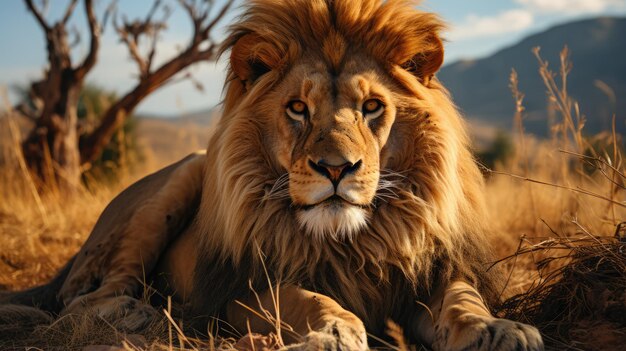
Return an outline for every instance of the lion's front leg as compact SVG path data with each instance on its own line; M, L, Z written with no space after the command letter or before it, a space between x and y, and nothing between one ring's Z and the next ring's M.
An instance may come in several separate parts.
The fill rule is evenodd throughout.
M263 334L276 333L276 324L261 318L255 313L251 312L248 308L255 310L261 315L265 315L264 310L272 316L279 316L282 323L286 326L281 329L281 336L286 345L285 350L352 350L356 351L368 350L366 331L363 322L352 313L346 310L330 297L295 287L291 286L281 288L272 292L268 291L260 295L258 299L252 296L243 301L233 302L228 306L227 313L228 322L244 333L250 332ZM274 301L278 300L278 307Z
M532 326L492 316L477 290L467 283L462 281L456 281L437 293L429 305L432 315L425 312L420 314L413 329L419 338L432 346L433 350L531 350L543 350L543 344L541 336L537 329Z

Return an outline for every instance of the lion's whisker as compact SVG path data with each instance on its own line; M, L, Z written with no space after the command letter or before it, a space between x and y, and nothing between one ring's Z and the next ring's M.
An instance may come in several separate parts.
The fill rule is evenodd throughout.
M382 169L380 172L380 178L396 177L404 179L408 176L404 174L406 173L407 174L411 171L407 170L399 171L395 171L387 169Z
M380 200L384 202L388 202L388 200L394 200L399 198L395 196L387 195L377 194L375 197L375 199Z
M391 190L386 191L388 192L380 192L375 195L382 196L386 196L392 198L399 199L400 197L397 193Z
M263 197L262 202L269 200L277 200L287 198L289 197L289 191L288 187L289 183L289 173L284 173L276 179L270 190L266 192L266 193Z
M382 179L382 176L379 180L377 189L375 199L385 202L391 200L400 199L398 192L403 189L400 187L401 181L400 179ZM394 178L402 178L402 176L398 175L393 175ZM385 175L390 178L393 177L389 173Z

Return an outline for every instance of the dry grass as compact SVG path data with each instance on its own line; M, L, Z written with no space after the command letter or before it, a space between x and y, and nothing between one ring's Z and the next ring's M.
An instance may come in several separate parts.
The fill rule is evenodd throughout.
M208 123L203 124L191 121L182 121L174 122L163 119L139 119L137 131L139 141L144 148L144 153L151 170L155 170L176 162L186 155L196 151L206 149L208 142L208 137L212 128L214 128L215 119Z
M20 134L16 119L6 114L0 118L0 159L2 166L0 170L0 195L3 200L0 203L0 245L3 249L0 253L0 285L14 289L20 289L38 284L49 279L75 253L86 238L97 217L118 189L110 189L102 187L95 193L82 192L69 199L53 191L42 197L36 192L36 185L29 176L19 150Z
M539 253L546 257L536 262L539 275L526 292L512 297L505 302L501 308L501 312L511 318L536 325L541 329L550 345L560 349L567 348L588 350L593 349L615 350L621 348L626 334L626 238L620 235L613 237L597 237L589 235L579 238L551 238L524 248L517 253L519 255Z
M533 323L541 329L549 345L557 349L610 349L626 338L626 250L623 236L615 236L617 225L626 220L625 184L626 169L622 160L623 141L611 131L598 136L585 136L584 118L567 92L567 77L571 67L564 52L558 74L553 74L538 54L540 71L555 111L551 140L536 140L523 132L523 93L517 90L517 76L511 76L516 108L515 156L491 170L485 170L488 177L487 195L495 229L494 240L500 261L508 273L507 285L501 295L506 301L498 312L502 315ZM0 120L0 212L0 283L6 289L20 289L47 281L79 248L102 210L114 195L138 177L163 164L158 155L141 174L130 175L113 186L91 185L91 192L83 191L69 197L51 193L41 199L28 177L17 147L20 128L6 114ZM142 336L122 334L111 322L78 316L67 317L50 326L37 328L32 345L55 345L60 349L79 349L84 346L97 344L120 345L127 349L171 349L202 350L215 348L213 340L196 340L179 333L174 322L163 316ZM163 137L163 131L172 129L158 124L150 127L158 132L157 142L176 140L169 145L157 145L154 149L168 149L168 160L181 156L191 148L202 147L206 141L195 137ZM391 336L396 338L400 349L405 349L398 326L390 325ZM227 350L232 344L226 343L221 346ZM197 140L191 145L184 140Z
M495 170L486 170L490 179L487 188L490 208L494 216L497 242L506 244L497 246L498 255L503 258L497 263L505 266L509 273L507 287L501 294L506 300L501 307L501 315L531 323L539 327L544 334L548 346L558 349L613 349L626 338L626 320L614 317L616 311L626 312L626 298L623 294L626 283L626 253L623 240L616 234L626 217L626 171L621 152L624 146L622 139L611 130L597 136L585 136L584 129L585 117L580 115L577 103L570 98L567 91L567 79L571 66L566 48L561 55L559 74L552 73L547 64L536 51L542 77L555 112L551 141L539 141L525 135L523 131L523 94L517 90L517 77L514 71L511 78L513 94L517 103L516 124L516 155Z

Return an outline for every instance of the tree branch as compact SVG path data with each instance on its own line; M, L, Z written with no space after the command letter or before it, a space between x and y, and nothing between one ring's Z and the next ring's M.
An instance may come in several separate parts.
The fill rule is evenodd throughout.
M151 62L156 48L157 33L164 28L164 23L156 22L152 19L156 10L151 10L145 21L138 20L131 22L125 20L123 25L115 25L122 41L126 43L133 59L139 66L142 73L137 85L106 111L99 124L91 134L85 135L80 139L81 164L86 164L95 160L105 147L116 130L121 127L126 119L146 96L165 85L176 80L177 75L193 64L204 61L216 59L217 44L210 38L210 34L216 25L225 15L232 5L233 1L229 0L211 20L206 24L212 4L209 0L207 9L199 9L196 2L185 0L179 0L180 5L187 11L194 26L193 37L186 49L153 71L148 63L139 51L137 42L141 36L153 36L153 45L147 59ZM181 77L183 79L193 79L192 75L188 74ZM194 83L198 89L202 89L196 80ZM206 49L199 49L205 44L209 44Z
M140 77L144 77L147 73L147 65L139 50L136 39L136 36L130 37L128 28L131 26L124 19L125 25L119 26L116 19L113 20L113 25L119 36L121 41L126 44L130 55L134 62L135 61L138 66L140 74Z
M206 19L208 15L208 10L203 11L201 14L198 14L198 9L196 3L192 3L187 0L178 0L180 6L184 8L193 24L194 31L190 45L193 45L196 41L200 40L202 28L202 24Z
M107 24L109 19L114 11L116 11L117 4L117 0L112 0L109 4L109 5L105 11L103 17L101 21L101 33L103 33L106 29Z
M34 5L33 0L25 0L25 2L27 6L30 11L35 17L37 21L47 34L51 30L51 28L43 16L39 8L38 8Z
M73 36L73 38L70 44L70 48L73 49L80 44L81 40L81 36L80 33L76 27L74 25L71 30L70 32Z
M100 27L96 16L94 12L93 0L85 0L85 11L89 26L90 34L90 47L89 52L84 60L79 67L75 69L75 74L78 79L83 79L96 63L100 42Z
M16 106L15 105L13 109L18 112L32 121L36 121L39 116L39 111L38 111L34 109L26 103L21 103Z
M208 48L204 50L198 52L198 55L199 61L203 61L214 60L216 55L216 49L217 45L215 43L211 42Z
M155 0L152 7L148 13L143 23L146 24L151 23L154 15L160 6L162 1L163 0Z
M138 19L131 21L123 17L121 25L114 21L114 26L119 36L121 41L125 43L129 51L130 56L137 63L140 73L141 80L146 78L150 73L156 50L158 38L160 31L166 28L166 22L171 12L168 7L161 6L162 0L156 0L143 21ZM151 44L147 55L143 55L140 50L140 43L143 37L151 37ZM164 8L164 15L161 21L154 20L154 17L159 8Z
M224 17L226 13L231 7L233 3L233 1L228 1L222 8L218 14L213 19L205 28L203 31L203 37L208 37L210 33L210 32Z
M148 54L147 59L147 70L148 74L151 71L154 58L156 51L157 44L158 38L160 31L166 28L166 24L168 19L171 14L171 10L166 6L164 9L164 15L161 21L154 24L153 26L154 28L151 37L152 42L151 43L151 48ZM147 19L151 20L153 13ZM153 10L156 11L156 6Z
M66 25L70 18L73 13L75 7L78 1L79 0L72 0L68 6L61 22L64 25Z

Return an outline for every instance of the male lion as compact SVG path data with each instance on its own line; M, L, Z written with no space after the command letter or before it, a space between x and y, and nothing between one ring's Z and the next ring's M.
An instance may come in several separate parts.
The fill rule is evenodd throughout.
M494 278L486 272L484 264L488 262L482 178L469 150L465 126L447 93L434 75L443 61L443 46L438 34L443 25L434 15L416 10L410 1L352 0L256 0L249 2L239 22L232 26L223 50L231 50L223 116L205 154L195 154L132 185L113 200L101 216L83 248L51 284L9 297L13 302L34 304L62 314L92 309L105 316L123 312L131 330L151 319L150 309L137 300L145 278L163 295L170 295L184 310L184 318L220 317L242 332L270 333L274 328L244 307L264 307L294 329L284 337L294 350L367 350L366 331L381 335L389 318L401 326L409 340L429 345L435 350L542 350L542 338L534 327L491 316L487 306L494 296Z

